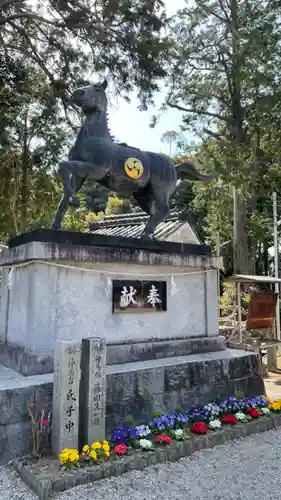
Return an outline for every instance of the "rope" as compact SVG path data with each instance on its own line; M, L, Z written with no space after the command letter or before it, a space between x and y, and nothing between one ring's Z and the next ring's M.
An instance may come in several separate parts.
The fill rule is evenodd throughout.
M68 265L51 262L38 260L33 260L26 262L7 266L3 266L3 269L7 269L12 270L18 268L25 267L37 263L55 267L75 270L79 271L109 275L114 275L131 276L137 273L133 272L127 273L129 272L124 272L112 270L94 269L82 267ZM162 277L185 276L195 274L204 273L211 270L210 269L206 270L202 269L203 270L195 271L184 272L164 273L151 274L149 273L139 273L138 275L141 277L151 277L149 278L158 277Z

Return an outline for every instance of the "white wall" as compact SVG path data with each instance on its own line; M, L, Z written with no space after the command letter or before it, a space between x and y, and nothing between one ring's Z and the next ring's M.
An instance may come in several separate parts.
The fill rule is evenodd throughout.
M176 274L189 272L187 269L176 269L171 266L163 266L161 270L156 266L143 266L108 264L103 267L105 272L98 269L94 272L63 268L49 264L33 263L28 266L15 268L13 282L10 294L8 332L7 342L24 345L29 352L44 353L53 353L55 340L68 340L96 336L104 337L109 342L135 341L179 337L192 337L218 334L217 279L215 270L185 275ZM141 279L141 274L163 273L163 268L167 274L173 275L173 287L170 276L164 277L159 275L158 279L167 280L167 312L150 312L131 314L112 314L112 290L108 279ZM131 276L113 273L122 272L122 267L125 273L133 271ZM110 267L111 273L107 274Z

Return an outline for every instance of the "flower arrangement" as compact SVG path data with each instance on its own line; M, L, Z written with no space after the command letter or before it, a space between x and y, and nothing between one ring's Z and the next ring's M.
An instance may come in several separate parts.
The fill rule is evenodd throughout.
M171 445L173 442L172 438L168 435L166 434L160 434L155 436L154 441L157 443L165 445Z
M242 423L248 422L249 421L249 417L248 419L246 414L245 416L245 413L241 411L240 411L235 414L237 421L241 422Z
M66 469L70 469L79 467L79 460L80 458L78 450L74 449L68 449L66 448L62 450L62 451L59 458L60 460L60 465Z
M139 444L141 449L145 451L149 451L153 449L153 445L152 441L151 441L147 439L140 439Z
M168 415L154 414L147 422L136 426L132 417L126 419L124 425L114 430L111 437L111 445L106 441L96 441L91 444L83 446L80 456L77 450L64 449L60 456L60 465L67 468L78 467L85 462L89 465L94 465L102 462L110 458L112 445L112 455L117 458L128 455L132 448L143 451L153 451L160 446L170 446L175 441L190 439L190 432L203 435L212 431L218 431L225 425L234 425L247 422L253 419L258 419L267 416L272 412L281 412L281 399L272 401L264 396L249 398L233 396L219 403L212 402L202 407L192 407L186 412L180 410Z
M93 463L99 463L110 457L110 446L108 442L109 441L103 440L105 441L97 441L92 443L91 446L87 445L84 445L82 449L81 460L86 461Z
M192 425L191 430L193 433L202 434L206 434L208 429L208 428L205 422L201 422L199 421L197 422L196 422Z
M261 414L256 408L248 408L247 407L246 412L251 418L258 418L262 415Z
M122 456L127 454L128 452L128 446L123 444L118 444L120 445L116 445L114 449L116 455L118 456Z
M235 425L237 424L237 420L236 415L230 414L226 414L222 416L221 421L224 424Z
M277 400L270 402L270 404L268 406L269 409L275 412L280 412L281 410L281 399L277 399Z
M215 420L210 420L209 424L209 428L213 430L215 430L220 429L222 425L220 420L218 419L213 419Z

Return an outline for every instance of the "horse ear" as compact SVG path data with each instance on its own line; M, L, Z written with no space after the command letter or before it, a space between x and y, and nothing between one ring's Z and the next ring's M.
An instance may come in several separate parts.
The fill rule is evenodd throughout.
M102 86L104 90L106 90L108 83L107 85L107 80L105 79L101 85Z

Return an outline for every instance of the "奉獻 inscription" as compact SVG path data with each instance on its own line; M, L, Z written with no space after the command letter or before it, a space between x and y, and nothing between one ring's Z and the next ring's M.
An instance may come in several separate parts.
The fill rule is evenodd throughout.
M149 281L145 282L139 281L123 281L113 280L113 312L117 313L120 312L136 312L136 310L151 311L167 311L167 287L165 281Z

